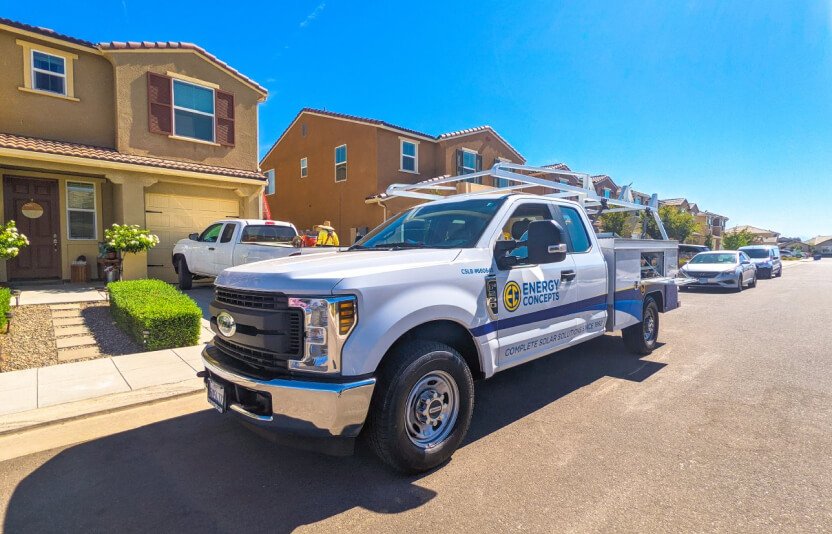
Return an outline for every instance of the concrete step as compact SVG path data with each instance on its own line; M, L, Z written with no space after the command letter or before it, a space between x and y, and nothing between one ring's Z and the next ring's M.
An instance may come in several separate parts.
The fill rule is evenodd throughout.
M83 325L85 320L81 317L71 317L69 318L63 318L53 319L53 326L58 327L68 326Z
M86 346L95 346L97 341L91 336L72 336L74 337L56 338L56 345L58 349Z
M80 317L80 308L75 310L60 310L52 312L52 318L54 319L69 318Z
M86 326L68 326L64 327L55 328L54 331L56 338L61 338L71 336L88 336L92 334Z
M100 353L97 346L86 346L86 347L63 349L58 351L58 360L61 362L66 362L95 357L100 355Z
M50 310L54 311L71 310L80 310L80 304L76 303L69 303L67 304L55 304L49 306Z

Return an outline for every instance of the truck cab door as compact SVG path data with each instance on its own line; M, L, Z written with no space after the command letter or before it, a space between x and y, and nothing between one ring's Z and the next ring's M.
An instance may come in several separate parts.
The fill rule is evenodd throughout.
M576 275L574 285L576 301L575 306L576 334L569 342L575 344L604 333L607 313L608 277L607 264L597 242L590 237L594 234L590 221L585 216L584 212L573 206L560 205L555 208L566 235L568 256L573 262Z
M576 322L573 308L577 297L576 276L574 260L568 255L563 261L553 263L531 264L528 260L528 250L523 244L528 235L527 228L532 221L555 220L556 214L551 203L530 201L517 204L504 226L500 239L513 239L520 245L509 254L517 258L516 265L505 269L495 268L498 306L497 317L498 346L497 367L503 369L550 353L569 342Z
M239 241L239 224L235 223L226 223L222 230L218 243L214 247L214 253L211 259L212 263L212 271L217 274L225 269L233 266L233 254L236 242Z
M213 254L221 233L224 223L214 223L205 229L200 235L197 242L193 245L189 266L190 270L195 273L205 275L211 275L213 268Z

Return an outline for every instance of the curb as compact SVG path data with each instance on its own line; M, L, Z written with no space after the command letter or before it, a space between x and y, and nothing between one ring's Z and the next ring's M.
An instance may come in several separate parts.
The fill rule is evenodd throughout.
M0 437L13 433L60 424L86 417L111 413L142 405L146 405L199 393L204 389L203 380L197 377L185 381L155 386L52 406L0 416Z

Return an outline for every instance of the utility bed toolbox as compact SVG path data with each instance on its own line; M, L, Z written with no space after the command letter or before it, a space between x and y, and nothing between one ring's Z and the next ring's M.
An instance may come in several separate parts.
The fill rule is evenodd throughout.
M608 267L608 277L611 285L607 298L608 314L606 329L610 331L621 329L640 322L645 298L650 295L657 299L662 299L658 303L661 311L669 311L679 306L676 278L678 271L678 242L674 240L629 239L616 237L598 238Z

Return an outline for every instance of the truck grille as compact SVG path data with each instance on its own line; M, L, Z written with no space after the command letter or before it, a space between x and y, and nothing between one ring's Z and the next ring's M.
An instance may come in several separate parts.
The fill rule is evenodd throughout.
M215 297L217 301L237 306L255 309L288 309L288 298L285 294L279 293L265 293L222 288L217 288Z
M254 367L270 371L287 371L287 355L278 354L260 349L245 346L234 343L219 336L215 336L213 343L216 348L229 357L236 359Z

